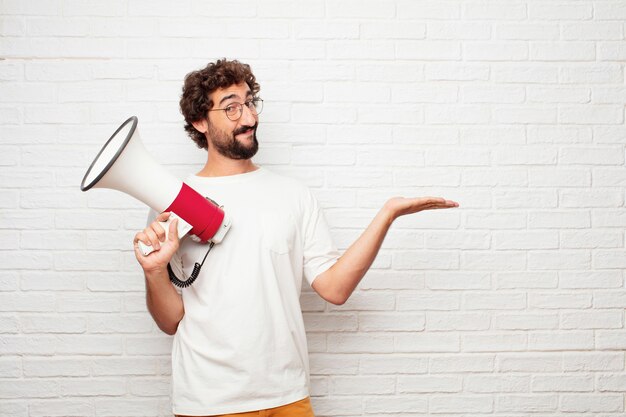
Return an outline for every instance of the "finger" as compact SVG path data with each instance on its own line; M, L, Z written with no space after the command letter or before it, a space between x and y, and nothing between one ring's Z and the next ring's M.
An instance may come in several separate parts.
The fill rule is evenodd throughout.
M160 242L164 242L166 238L166 235L165 230L161 224L157 220L149 225L149 228L155 233L157 237Z
M160 213L156 218L157 221L165 221L170 217L171 213L172 212L162 212L164 213Z
M172 242L178 242L179 239L178 234L178 228L177 230L178 224L178 220L179 219L175 218L170 222L169 229L168 240Z
M144 231L147 237L148 241L148 245L153 246L154 250L158 250L160 247L160 242L155 232L155 231L150 228L146 228Z

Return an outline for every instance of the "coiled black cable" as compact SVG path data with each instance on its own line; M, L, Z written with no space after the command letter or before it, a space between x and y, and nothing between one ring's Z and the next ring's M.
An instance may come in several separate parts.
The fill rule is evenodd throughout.
M176 286L180 288L186 288L192 285L199 275L201 269L209 253L215 244L214 242L210 242L209 247L201 263L195 263L191 274L188 278L183 281L176 276L169 263L168 262L167 268L170 281Z

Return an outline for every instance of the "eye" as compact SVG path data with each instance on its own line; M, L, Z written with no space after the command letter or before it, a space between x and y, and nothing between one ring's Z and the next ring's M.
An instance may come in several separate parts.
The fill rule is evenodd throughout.
M228 106L223 109L227 112L225 113L231 114L235 112L235 106L231 105Z

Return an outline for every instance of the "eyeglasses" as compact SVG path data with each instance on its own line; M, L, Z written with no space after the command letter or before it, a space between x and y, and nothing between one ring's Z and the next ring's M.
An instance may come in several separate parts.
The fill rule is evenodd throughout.
M243 113L243 107L245 106L255 115L261 114L263 107L263 100L259 98L254 98L241 103L233 103L224 108L218 109L212 109L208 111L224 111L229 120L236 121L240 119Z

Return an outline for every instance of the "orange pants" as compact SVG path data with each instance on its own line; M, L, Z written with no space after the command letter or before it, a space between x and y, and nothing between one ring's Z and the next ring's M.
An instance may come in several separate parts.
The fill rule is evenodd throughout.
M309 397L305 398L305 399L279 407L256 411L232 414L227 414L216 416L206 416L209 417L315 417L312 408ZM178 415L175 417L185 417L187 416Z

